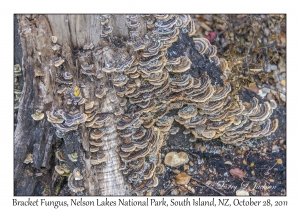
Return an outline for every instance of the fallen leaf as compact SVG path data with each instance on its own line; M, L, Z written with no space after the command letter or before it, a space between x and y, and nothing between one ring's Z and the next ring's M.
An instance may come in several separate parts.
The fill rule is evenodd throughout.
M212 31L212 30L208 25L203 22L201 22L199 23L201 27L207 31Z
M161 196L165 195L165 190L161 189L163 190L159 190L159 192Z
M251 192L251 187L249 185L247 188L248 193L250 190ZM253 195L253 192L252 193Z
M232 162L228 161L225 161L227 162L223 162L228 165L232 165Z
M188 169L188 165L186 164L184 164L183 168L184 166L184 170L187 170Z
M175 176L176 183L179 184L184 184L182 185L187 184L188 184L191 178L191 176L190 176L186 173L185 172L181 172L181 173Z
M178 195L178 189L172 189L171 191L171 195Z
M280 93L280 99L285 102L286 102L286 96L282 93Z
M282 164L282 159L277 159L277 164Z
M282 44L285 45L286 45L286 33L283 31L281 31L278 36L279 36L279 38Z
M75 86L75 89L74 96L77 97L80 95L80 90L78 86Z
M205 145L201 147L200 150L202 152L204 152L206 150L206 146Z
M255 165L254 162L251 162L250 167L253 167Z
M199 150L200 143L196 143L195 146L195 150Z
M244 166L245 165L247 165L247 163L245 159L243 161Z
M278 65L279 72L281 73L286 72L286 64L285 60L281 57L280 57Z
M271 31L270 30L269 28L265 28L264 31L265 36L269 36Z
M216 32L208 32L210 33L206 36L205 35L206 40L207 38L211 44L215 41L217 34Z
M144 195L147 196L151 196L152 194L152 192L150 191L146 191Z
M189 189L187 190L194 194L195 193L195 189L192 187L188 185L185 185L185 188Z
M208 185L209 185L213 182L211 180L207 180L205 184Z
M245 86L243 87L254 92L257 94L259 92L259 88L255 85L249 87Z
M180 187L179 185L179 189L178 187L179 191L186 192L189 190L185 187L183 186L185 185L181 185Z
M194 181L189 182L193 185L200 186L200 184L195 181Z
M177 169L173 170L174 173L179 174L181 172Z
M240 19L246 17L248 15L244 14L238 14L240 15L236 15L236 18Z
M267 191L269 187L270 186L264 185L263 187L264 191Z
M232 176L237 178L241 178L245 177L245 173L240 169L238 168L234 168L229 171Z

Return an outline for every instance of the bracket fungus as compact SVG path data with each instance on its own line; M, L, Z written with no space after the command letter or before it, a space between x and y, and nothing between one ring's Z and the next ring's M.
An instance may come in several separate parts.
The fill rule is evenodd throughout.
M55 171L62 176L68 176L68 185L71 191L78 194L83 193L88 179L93 188L90 192L105 195L116 193L108 187L124 186L126 181L135 189L146 187L150 188L159 185L159 180L165 169L161 159L161 149L170 135L175 135L182 129L191 143L201 139L207 141L219 139L226 144L236 144L252 138L259 138L273 134L278 126L278 119L271 120L270 117L277 104L273 101L260 103L255 97L249 102L244 102L232 93L231 83L223 83L222 79L229 68L226 60L217 56L217 48L204 38L193 38L190 46L205 65L217 67L219 73L214 76L202 69L201 65L195 70L195 62L189 51L178 54L172 50L172 46L180 48L177 44L183 36L190 36L195 33L195 24L189 15L166 14L168 15L151 14L153 15L127 15L124 21L124 26L128 34L126 39L115 38L114 33L118 33L119 28L114 28L111 24L114 19L111 15L99 15L100 33L100 42L88 41L80 48L73 51L64 45L57 45L62 41L55 36L51 36L54 55L51 59L51 78L53 82L53 104L44 108L47 118L56 130L56 135L64 140L65 148L56 152L56 157L60 165L55 165ZM171 167L177 167L188 162L189 158L185 152L170 152L164 158L164 164ZM43 119L44 113L38 110L32 117L36 121ZM88 174L84 167L94 172ZM15 74L20 74L19 70L15 68ZM92 173L97 174L92 178ZM43 75L46 77L46 70Z
M74 153L68 154L68 158L73 162L77 162L78 158L78 154L75 152Z
M39 121L43 119L44 117L44 113L41 112L43 111L37 110L36 111L36 112L30 116L36 121Z
M29 155L28 153L23 163L27 164L32 163L33 163L33 156L30 152Z
M66 164L61 164L63 165L57 165L55 166L55 170L59 175L64 176L69 176L70 172L70 170Z
M21 85L20 83L22 75L22 69L20 65L19 64L15 64L17 65L14 65L14 110L17 111L19 107L19 101L21 97L22 91Z

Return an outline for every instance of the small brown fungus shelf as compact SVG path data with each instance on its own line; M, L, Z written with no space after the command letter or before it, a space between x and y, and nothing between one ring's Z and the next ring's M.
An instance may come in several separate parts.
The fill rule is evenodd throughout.
M30 116L34 119L32 120L38 121L42 120L44 117L44 113L39 110L36 110L36 112Z

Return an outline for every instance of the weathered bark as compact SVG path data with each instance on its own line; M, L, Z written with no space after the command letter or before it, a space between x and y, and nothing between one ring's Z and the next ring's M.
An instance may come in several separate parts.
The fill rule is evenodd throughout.
M42 182L48 182L53 173L54 150L53 146L60 140L55 136L53 126L47 121L46 117L40 121L35 121L30 117L36 109L45 110L57 106L60 102L55 99L57 88L55 85L54 78L57 70L52 63L54 52L51 48L51 36L57 36L57 42L62 48L62 54L67 59L69 71L74 75L78 75L76 63L76 59L72 53L72 50L82 48L86 42L91 42L96 46L101 44L101 27L98 15L18 15L20 34L23 52L23 63L24 81L23 96L20 101L18 119L18 123L15 133L14 140L15 144L14 155L14 165L15 195L33 195L36 187ZM89 149L87 134L82 127L79 137L74 134L70 134L67 138L75 144L72 148L76 147L80 148L78 141L82 141L83 148L81 147L79 155L81 163L85 165L85 187L88 195L94 195L102 194L115 195L125 195L123 179L119 170L116 170L119 163L119 159L115 151L118 144L117 139L112 139L113 142L103 149L110 151L110 158L116 166L112 171L108 171L111 167L100 169L96 167L92 170L90 164L85 161L85 150ZM125 15L118 15L111 19L111 24L114 28L113 35L117 35L126 38L129 32L125 26ZM27 165L23 163L28 153L33 153L33 166ZM113 187L108 188L104 185L108 183L102 177L104 173L108 173L110 177L108 178L109 182ZM35 70L42 70L46 69L44 77L35 77ZM43 172L43 178L36 178L36 174ZM80 79L75 82L79 85Z

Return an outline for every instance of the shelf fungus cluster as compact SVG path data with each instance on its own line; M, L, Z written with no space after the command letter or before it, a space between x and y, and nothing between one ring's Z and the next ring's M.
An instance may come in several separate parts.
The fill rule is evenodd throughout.
M15 111L18 110L19 106L19 102L21 95L22 91L21 84L20 80L22 76L22 70L20 65L19 64L15 64L17 65L14 65L14 109Z
M84 186L80 184L80 179L84 181L89 174L76 165L80 159L88 159L85 163L86 167L92 167L97 175L95 183L99 186L96 193L103 195L111 195L116 194L113 190L127 182L134 188L141 191L149 188L156 187L159 183L159 176L164 173L165 167L162 162L160 151L170 135L174 135L179 132L178 123L185 127L184 134L191 136L190 141L194 142L198 139L209 140L220 138L225 144L236 144L247 139L261 137L269 135L275 131L279 121L268 119L276 107L275 101L259 104L258 99L254 97L250 103L242 102L238 97L231 94L231 87L229 83L222 85L212 84L210 76L206 74L198 79L190 74L192 63L188 54L171 58L167 53L167 49L178 40L180 33L186 33L191 36L195 33L194 23L189 15L126 15L126 25L128 32L128 39L118 44L113 35L114 30L110 23L111 15L101 15L100 20L102 29L101 36L102 41L100 46L94 46L92 42L88 42L73 55L75 62L67 56L70 50L60 46L58 40L54 39L52 48L55 53L53 60L56 72L51 74L55 82L55 99L58 105L46 111L47 119L56 129L56 133L59 138L67 139L66 134L74 132L83 131L81 142L85 153L84 157L78 157L80 153L79 149L67 150L67 155L57 151L56 156L60 163L55 169L58 174L68 177L69 188L75 193L84 192ZM195 46L199 53L205 55L202 59L208 59L224 72L228 69L227 61L216 56L216 47L212 45L205 38L194 38ZM68 167L70 161L74 164ZM147 32L140 27L145 27Z

